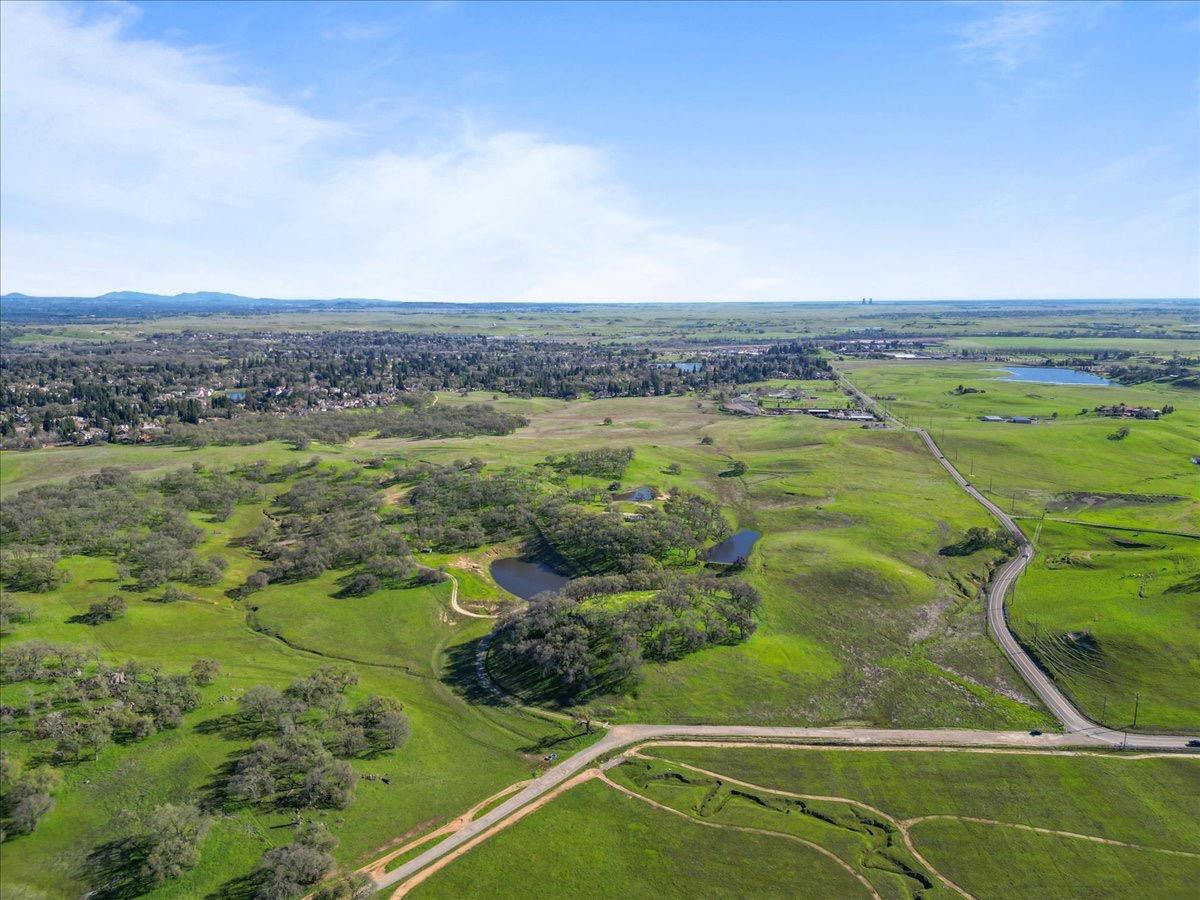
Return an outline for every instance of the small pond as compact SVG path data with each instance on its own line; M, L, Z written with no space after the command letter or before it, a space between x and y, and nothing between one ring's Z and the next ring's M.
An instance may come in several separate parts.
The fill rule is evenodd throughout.
M1035 383L1069 385L1106 386L1112 385L1109 380L1085 371L1054 367L1034 367L1012 366L1001 370L1008 373L1008 377L1002 377L996 380Z
M615 495L615 499L625 501L637 501L641 502L654 500L654 492L652 488L648 486L641 486L628 491Z
M543 592L558 590L570 580L557 572L544 562L514 557L497 559L491 563L490 570L492 577L500 587L518 597L527 600Z
M734 564L744 559L748 559L751 550L761 536L760 532L749 529L741 529L730 537L716 544L707 551L705 558L707 562L727 564Z

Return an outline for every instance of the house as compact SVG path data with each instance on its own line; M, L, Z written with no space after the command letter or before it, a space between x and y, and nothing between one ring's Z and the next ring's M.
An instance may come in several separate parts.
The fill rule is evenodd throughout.
M1025 416L1013 416L1008 418L1008 422L1016 424L1033 424L1034 420L1033 418Z
M1004 421L1003 417L995 415L987 415L983 416L979 416L979 420L985 422L1002 422Z

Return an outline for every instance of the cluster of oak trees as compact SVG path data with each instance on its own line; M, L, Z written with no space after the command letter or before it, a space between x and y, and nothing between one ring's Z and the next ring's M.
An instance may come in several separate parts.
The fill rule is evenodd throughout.
M553 682L560 693L574 697L593 689L624 690L636 678L643 660L673 660L710 645L737 643L749 637L756 629L754 615L762 600L751 586L736 578L705 575L672 575L645 563L627 574L573 580L561 592L538 595L523 607L510 610L497 624L493 638L496 650L519 666L532 669ZM615 603L605 603L602 598L618 594L654 591L623 598Z
M304 679L297 680L281 691L265 684L250 689L239 699L237 721L231 724L239 734L252 733L258 738L233 765L225 788L229 799L271 808L287 807L298 808L327 807L343 808L350 803L357 778L346 759L373 756L399 746L409 737L409 724L400 702L374 694L351 708L345 700L344 691L358 682L357 674L346 667L323 666Z
M678 565L694 562L707 544L727 537L730 530L718 503L707 498L677 490L661 507L646 507L630 519L616 511L597 512L569 502L563 496L553 496L539 505L535 517L537 543L567 574L588 575L633 571L642 556Z
M501 411L487 404L477 403L458 405L422 405L422 398L408 394L396 398L397 405L368 409L312 411L296 411L292 414L246 412L237 416L209 418L199 423L176 422L163 429L160 439L195 447L210 445L246 445L275 440L286 442L301 450L314 442L333 444L343 443L355 435L370 433L377 436L415 439L461 437L480 435L506 435L529 423L524 417Z
M229 516L236 504L256 498L256 486L245 479L196 466L168 474L158 481L138 479L125 470L112 467L59 484L47 484L19 492L0 507L0 542L3 546L3 583L9 589L39 592L54 590L64 577L56 565L61 553L116 557L123 576L134 578L136 589L147 590L174 580L200 585L213 584L222 578L227 562L217 555L201 558L195 550L204 532L188 520L186 510L200 511L219 521Z
M532 507L539 492L536 479L511 468L485 475L483 461L472 460L447 466L418 466L397 473L396 479L415 482L408 496L408 508L396 519L413 545L419 548L448 551L473 548L488 543L496 543L528 534L533 524Z
M361 470L351 469L340 473L313 465L303 470L290 487L276 498L276 511L239 541L265 559L266 567L250 575L243 584L229 592L240 600L272 583L285 583L313 579L330 568L351 570L342 579L343 596L363 595L384 586L397 586L421 575L401 534L384 526L380 513L382 499L375 485L360 480Z
M212 659L197 660L188 674L168 674L132 659L116 667L97 660L94 654L77 647L34 640L8 644L0 658L0 681L7 685L25 684L32 689L25 692L23 704L0 704L0 730L39 748L39 753L57 765L95 757L111 742L126 743L144 740L160 730L179 727L184 714L196 708L201 700L196 687L211 683L220 668ZM27 833L35 828L38 819L53 808L51 787L61 780L46 767L34 768L21 779L13 779L10 759L0 806L5 832Z

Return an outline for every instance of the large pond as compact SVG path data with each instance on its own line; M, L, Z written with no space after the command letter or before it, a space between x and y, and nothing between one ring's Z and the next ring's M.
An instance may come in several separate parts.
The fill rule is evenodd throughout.
M652 488L648 486L640 486L629 491L616 495L614 499L626 501L649 501L654 499L654 492Z
M761 533L750 529L741 529L730 537L716 544L706 552L705 558L707 562L727 564L734 564L740 561L748 559L751 550L755 544L761 537Z
M558 590L570 580L541 561L511 557L496 560L491 563L490 570L492 577L501 588L523 599L527 600L543 592Z
M1111 382L1104 378L1085 371L1054 367L1034 367L1012 366L1001 370L1009 373L1009 377L1002 377L997 380L1063 385L1109 386Z

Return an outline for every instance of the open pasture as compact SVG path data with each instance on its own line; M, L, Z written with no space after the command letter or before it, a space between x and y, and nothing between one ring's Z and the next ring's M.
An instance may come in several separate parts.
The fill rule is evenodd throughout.
M613 889L637 890L631 858L640 861L652 878L665 869L672 878L659 887L666 896L727 896L730 892L782 897L805 893L894 898L958 896L947 881L977 897L1185 897L1200 874L1200 833L1197 829L1196 760L1184 758L1127 759L1096 755L939 751L691 746L653 743L607 774L611 781L587 780L479 845L416 887L414 897L446 897L473 890L514 897L534 896L539 883L566 883L583 896L611 895ZM690 862L684 869L671 868L682 857Z

